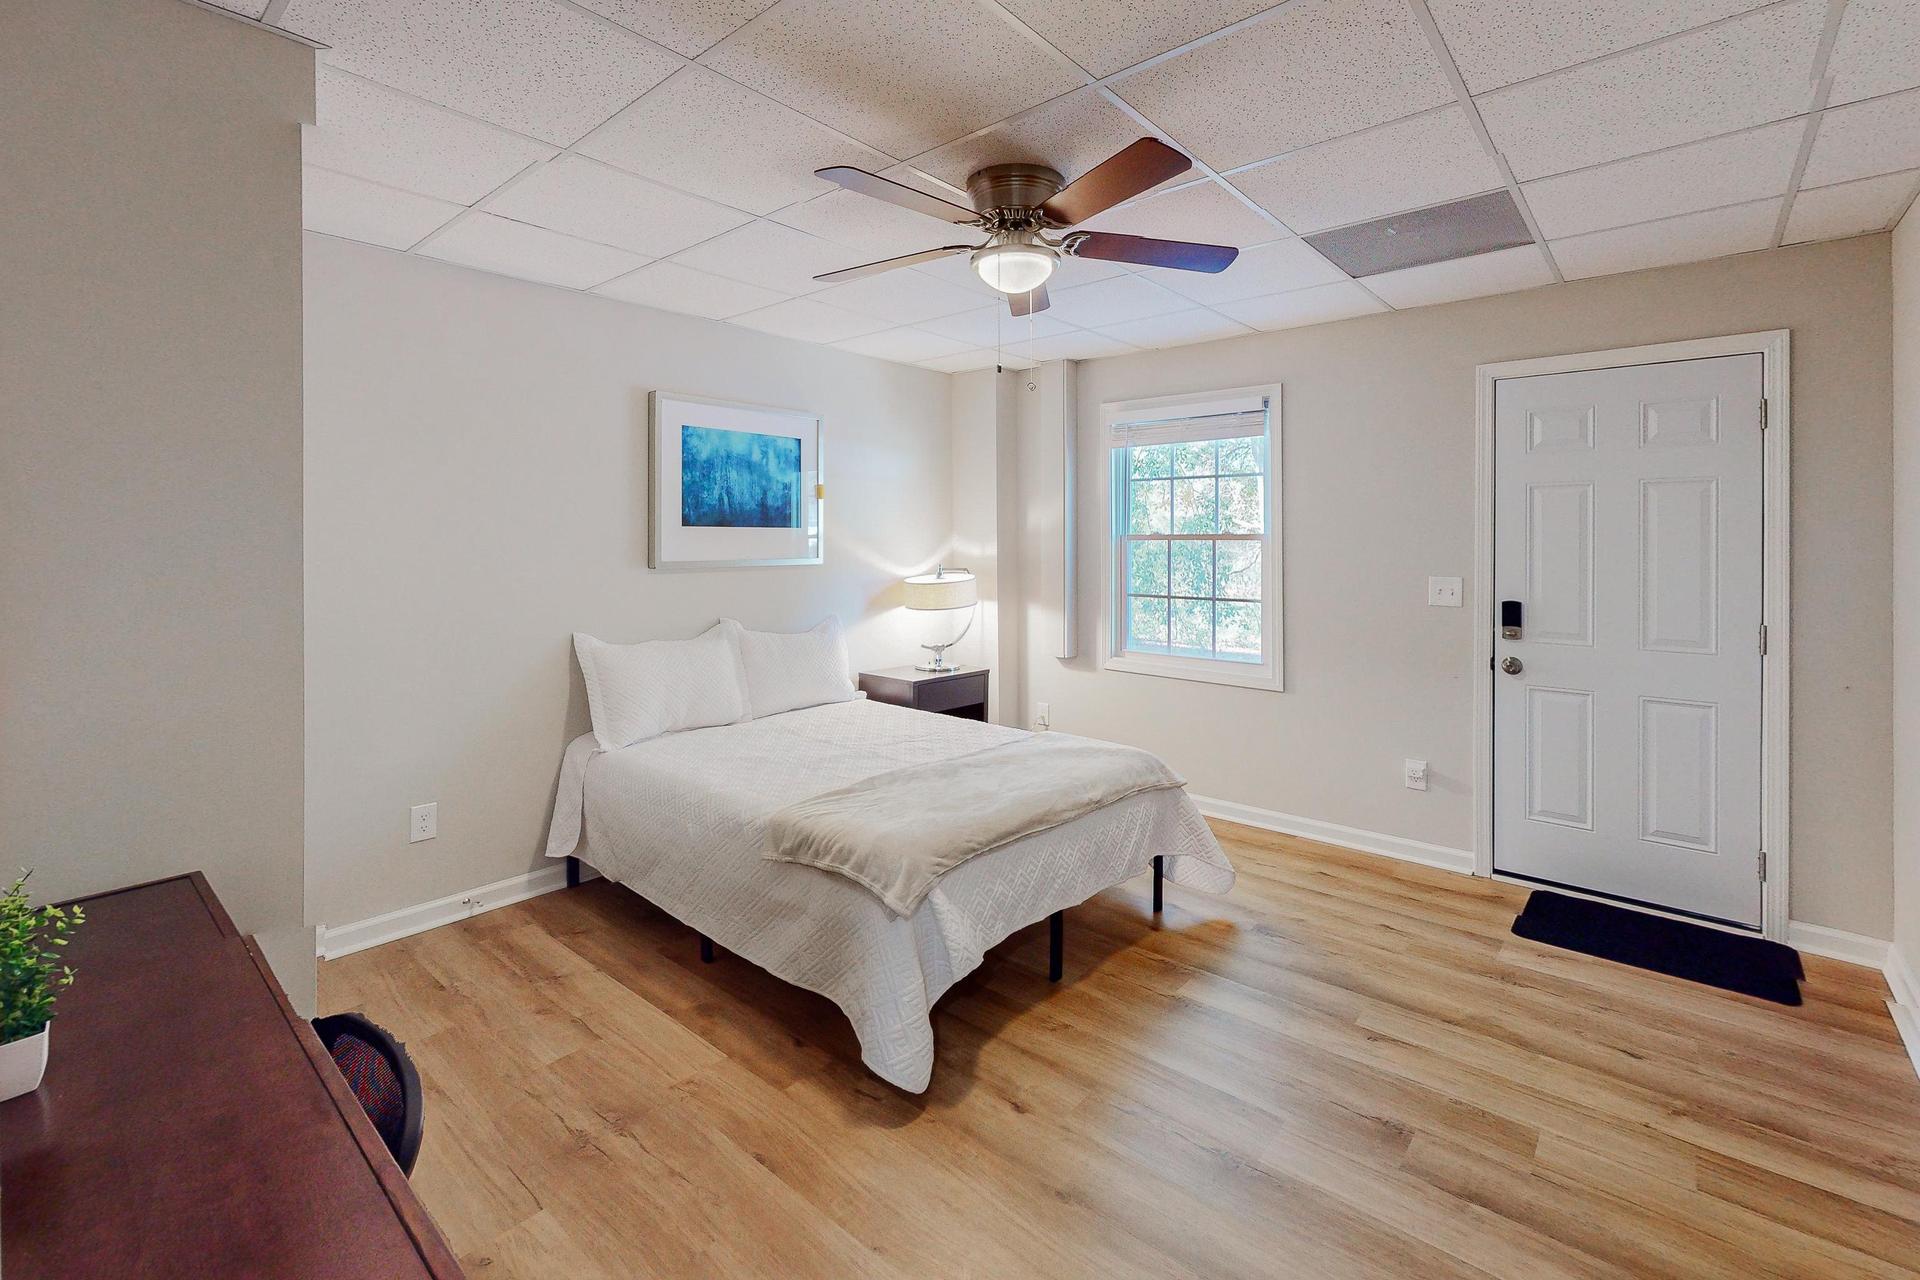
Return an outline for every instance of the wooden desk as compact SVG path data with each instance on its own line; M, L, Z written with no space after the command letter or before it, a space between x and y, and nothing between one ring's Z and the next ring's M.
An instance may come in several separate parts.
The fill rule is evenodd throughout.
M67 950L79 980L59 997L47 1073L40 1090L0 1105L0 1265L7 1280L86 1277L448 1278L463 1273L305 1020L295 1014L253 943L241 936L198 873L83 899L88 919Z

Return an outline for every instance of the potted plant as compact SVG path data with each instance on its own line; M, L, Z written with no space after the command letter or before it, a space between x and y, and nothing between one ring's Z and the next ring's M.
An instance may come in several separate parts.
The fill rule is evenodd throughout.
M25 871L0 897L0 1103L38 1088L46 1068L53 1005L58 991L73 983L73 970L59 962L60 949L66 947L72 928L85 922L83 910L50 905L36 910L29 902L25 886L30 873Z

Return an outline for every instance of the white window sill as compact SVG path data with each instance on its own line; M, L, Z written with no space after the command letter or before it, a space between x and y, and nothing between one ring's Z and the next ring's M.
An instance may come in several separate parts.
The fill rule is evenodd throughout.
M1285 690L1281 674L1264 664L1243 664L1211 659L1198 659L1136 653L1109 655L1104 664L1105 670L1277 692Z

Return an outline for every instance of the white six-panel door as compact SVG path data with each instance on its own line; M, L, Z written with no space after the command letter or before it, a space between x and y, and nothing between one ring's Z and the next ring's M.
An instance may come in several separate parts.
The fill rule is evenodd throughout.
M1742 355L1499 380L1495 390L1494 599L1521 602L1519 637L1494 637L1494 866L1497 871L1748 926L1760 925L1763 559L1762 356Z

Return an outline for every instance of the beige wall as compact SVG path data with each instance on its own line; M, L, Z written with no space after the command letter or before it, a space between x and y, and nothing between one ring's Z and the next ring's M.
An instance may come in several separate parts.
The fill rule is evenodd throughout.
M202 867L243 930L259 933L296 1003L312 1004L313 948L302 914L301 283L299 121L313 117L311 50L177 0L10 0L0 8L0 600L0 867L33 866L39 892L61 898Z
M1427 607L1427 575L1473 576L1474 367L1479 363L1785 327L1793 330L1794 494L1793 918L1882 938L1891 930L1891 413L1889 243L1883 236L1728 259L1271 334L1087 362L1080 366L1080 658L1060 662L1030 626L1025 650L1027 706L1049 700L1055 727L1146 745L1162 753L1202 795L1461 850L1471 846L1472 610ZM1271 382L1284 383L1285 693L1263 692L1103 671L1099 664L1106 554L1105 456L1096 421L1102 401ZM1431 790L1404 789L1402 759L1430 761ZM1025 546L1029 560L1045 560L1049 546Z
M833 611L848 622L856 665L896 664L918 656L916 619L899 606L898 578L930 568L952 535L947 376L314 236L307 251L307 887L315 921L338 926L515 875L539 865L561 751L589 722L568 636L577 629L615 641L692 635L724 613L755 627L799 628ZM826 560L824 566L662 573L646 569L646 392L655 388L818 410L825 420ZM407 844L408 806L438 802L439 838Z
M1920 218L1910 210L1892 235L1894 401L1895 744L1894 837L1895 919L1893 938L1911 972L1920 972Z

